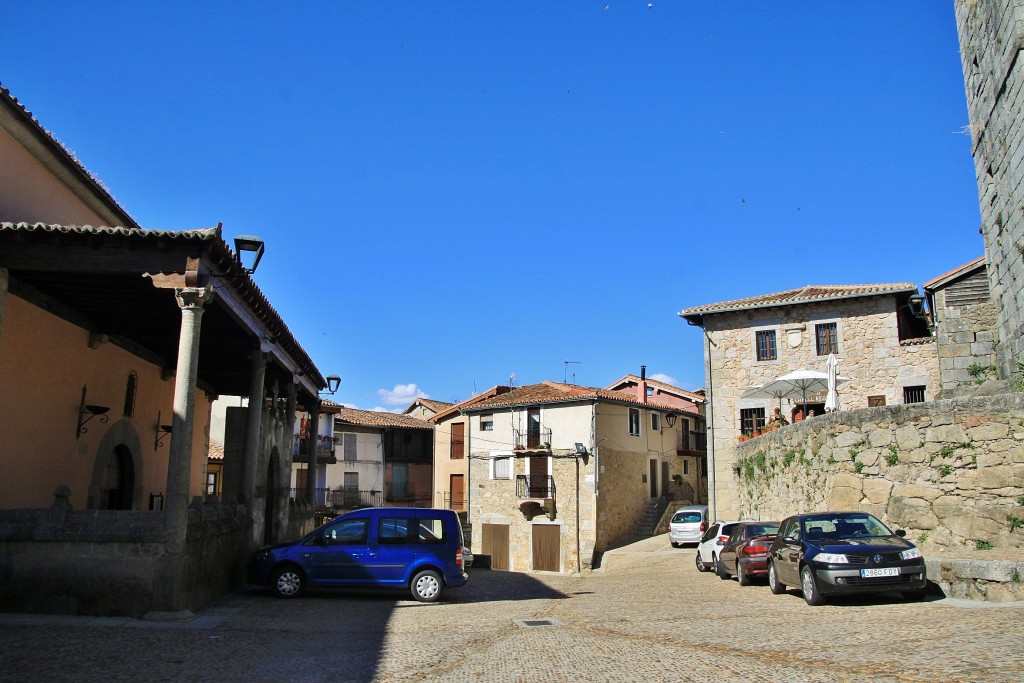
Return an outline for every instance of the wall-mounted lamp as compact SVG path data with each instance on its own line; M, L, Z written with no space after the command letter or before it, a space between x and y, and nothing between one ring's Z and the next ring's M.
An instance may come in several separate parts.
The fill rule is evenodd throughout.
M921 295L913 295L908 298L906 306L909 308L911 314L916 317L921 318L926 317L925 308L925 297Z
M161 413L159 410L156 428L156 433L154 445L154 450L158 449L162 444L163 440L172 432L172 425L161 424Z
M674 427L676 423L679 416L676 413L670 412L665 415L665 422L670 429Z
M265 250L265 245L262 239L253 235L241 235L234 238L236 252L236 256L246 273L251 274L256 270Z
M83 426L98 415L101 423L106 423L109 419L106 414L109 410L109 407L94 405L87 405L86 401L87 387L83 385L80 404L79 415L76 431L76 441L84 433L89 431Z
M341 381L340 377L336 375L331 375L326 377L327 385L327 391L322 393L328 393L334 395L338 389L340 385Z

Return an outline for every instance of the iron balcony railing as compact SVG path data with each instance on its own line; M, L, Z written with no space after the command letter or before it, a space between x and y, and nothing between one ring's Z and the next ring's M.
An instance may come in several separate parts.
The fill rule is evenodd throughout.
M539 428L527 429L523 430L519 429L514 429L514 433L515 447L529 449L549 448L552 440L552 433L551 429L540 426Z
M315 500L314 504L317 506L326 506L328 497L330 493L330 488L315 488ZM306 488L301 489L291 488L289 496L293 500L306 500Z
M706 438L706 434L699 432L690 432L686 434L680 434L677 449L681 451L694 452L707 452Z
M334 443L332 437L319 437L316 449L317 458L318 462L324 463L329 462L332 464L336 462L334 456ZM292 454L294 462L308 462L310 449L309 439L303 438L299 436L294 436L293 441Z
M466 500L464 494L460 495L452 495L452 492L443 492L443 508L461 511L465 510L465 504Z
M383 503L383 492L374 490L366 491L354 489L342 488L331 491L331 503L333 508L352 509L367 507L380 507Z
M555 498L555 485L553 476L549 475L517 475L516 480L516 497L519 499L530 499Z

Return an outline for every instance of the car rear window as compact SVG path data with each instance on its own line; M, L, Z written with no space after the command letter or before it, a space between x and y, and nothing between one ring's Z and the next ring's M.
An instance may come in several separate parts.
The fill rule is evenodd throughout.
M680 512L675 514L671 521L677 523L698 523L702 521L702 516L700 512L693 511L695 512Z
M444 520L437 518L408 518L382 517L379 522L378 533L378 541L383 544L442 544L446 542L446 538Z

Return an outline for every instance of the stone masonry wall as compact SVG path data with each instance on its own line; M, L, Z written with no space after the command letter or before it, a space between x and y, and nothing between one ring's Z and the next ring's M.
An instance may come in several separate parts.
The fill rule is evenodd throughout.
M738 491L739 516L767 520L807 511L852 509L869 511L893 527L905 529L909 538L930 549L1020 548L1024 543L1024 394L1015 393L976 398L958 398L927 403L844 411L788 426L739 445L738 468L730 474L729 485Z
M1024 0L954 0L972 137L972 154L975 164L989 276L993 297L997 303L1001 343L997 349L1001 377L1008 378L1015 371L1015 362L1024 360L1024 127L1021 122L1024 104Z
M816 322L838 321L839 345L839 374L853 379L840 388L841 405L847 409L866 407L869 396L884 396L887 405L902 404L904 386L925 385L927 399L933 398L940 384L936 346L932 339L908 343L899 340L895 299L891 296L878 296L713 315L706 318L706 332L710 337L710 358L705 359L712 406L715 489L715 513L719 519L735 518L739 511L735 488L728 485L737 458L740 408L764 407L767 416L780 402L776 399L748 400L740 397L748 389L797 369L824 371L826 358L817 355L814 336ZM756 361L754 331L758 329L775 329L778 343L778 359L774 361ZM787 412L792 403L784 400L783 411Z
M971 303L958 306L946 304L947 290L936 293L936 307L942 312L938 317L936 333L941 379L942 397L952 397L962 387L973 387L988 379L995 378L996 363L995 350L997 340L995 304L990 300L980 303Z

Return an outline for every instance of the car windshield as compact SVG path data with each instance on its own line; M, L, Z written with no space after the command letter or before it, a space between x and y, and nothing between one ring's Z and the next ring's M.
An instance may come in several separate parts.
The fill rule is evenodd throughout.
M693 512L677 512L673 517L671 521L674 523L699 523L701 520L701 514L695 511Z
M873 516L865 513L845 513L843 514L825 514L808 516L803 519L803 530L806 538L811 540L820 539L832 540L841 539L883 537L894 535L888 528Z

